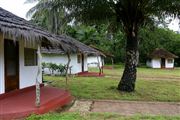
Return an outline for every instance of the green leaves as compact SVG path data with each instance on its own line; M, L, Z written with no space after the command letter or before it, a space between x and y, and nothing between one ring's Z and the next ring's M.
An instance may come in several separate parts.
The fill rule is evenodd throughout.
M57 34L61 34L64 33L64 30L66 26L70 21L68 17L66 11L65 13L65 8L64 8L58 4L61 4L61 1L55 0L39 0L38 4L32 8L28 11L26 16L28 17L32 17L31 20L31 21L40 26L52 32Z
M43 69L48 68L51 73L51 75L53 75L59 73L61 75L65 75L65 70L66 72L67 66L66 65L58 64L60 65L53 63L47 63L43 62L42 65L42 67ZM55 74L55 72L56 72L56 73Z

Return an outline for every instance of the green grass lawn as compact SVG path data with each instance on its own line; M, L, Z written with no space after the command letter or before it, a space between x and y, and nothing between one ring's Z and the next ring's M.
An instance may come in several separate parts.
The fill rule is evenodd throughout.
M157 69L147 68L143 67L145 68L138 68L138 70L137 75L138 79L145 79L149 80L147 79L153 80L151 79L160 80L171 80L169 81L175 80L179 80L180 82L180 68L170 69ZM107 75L111 76L112 77L119 77L119 80L122 75L124 69L123 66L115 66L115 69L112 70L104 69L104 73ZM94 68L90 68L89 71L94 71L98 72L98 69Z
M175 102L180 101L180 73L180 69L170 70L153 69L145 68L139 68L138 71L138 77L136 85L136 91L132 93L130 93L120 92L116 89L120 78L121 73L122 75L123 69L122 68L118 68L114 70L105 70L104 73L109 75L106 77L101 78L91 77L71 77L69 81L68 82L68 88L71 92L73 96L74 96L78 99L106 99L117 100L144 101L164 101ZM45 80L52 81L52 85L61 88L66 88L65 82L65 78L64 77L54 76L45 76ZM97 69L91 69L91 71L97 71Z
M40 115L33 115L27 118L26 120L179 120L180 118L180 116L145 116L139 115L131 116L127 117L129 116L122 116L115 114L100 114L96 113L86 114L82 115L78 113L60 113L62 114L56 113L48 113L50 114Z
M104 73L108 76L102 78L90 77L70 77L68 84L68 88L76 99L105 99L118 100L149 101L153 101L180 102L180 69L166 70L157 69L143 68L138 68L138 76L136 86L136 92L130 93L120 92L116 89L120 78L122 74L123 70L122 66L116 66L115 70L104 70ZM87 113L85 114L65 112L60 113L52 112L44 115L33 115L25 119L28 120L179 120L180 116L155 116L143 115L127 116L123 116L115 114L111 114L103 113L102 114L96 113ZM64 77L54 76L44 76L45 80L52 81L51 85L61 88L66 88L65 79ZM98 69L90 69L90 71L98 71Z

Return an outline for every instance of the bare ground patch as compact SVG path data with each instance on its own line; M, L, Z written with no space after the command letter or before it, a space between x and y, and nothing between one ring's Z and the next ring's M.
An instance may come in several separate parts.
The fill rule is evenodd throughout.
M178 102L174 103L164 102L147 102L139 101L141 102L133 101L127 101L109 100L94 100L90 101L82 100L77 100L74 105L69 111L72 112L81 112L85 113L89 112L106 113L115 113L117 114L129 116L138 114L149 115L164 115L169 116L180 115L180 103Z

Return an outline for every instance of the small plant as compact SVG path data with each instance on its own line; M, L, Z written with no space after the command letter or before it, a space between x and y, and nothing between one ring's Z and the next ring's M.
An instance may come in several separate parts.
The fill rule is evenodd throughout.
M66 73L67 65L59 64L60 65L53 63L47 63L43 62L42 65L42 69L44 74L45 68L49 69L50 74L53 75L57 74L61 75L65 75Z
M64 75L65 74L66 66L61 64L59 66L58 64L57 71L62 75Z
M48 67L48 64L44 62L43 61L42 66L43 72L44 70L44 69Z
M58 69L58 65L54 63L48 63L48 67L51 73L51 75L54 75L54 72Z

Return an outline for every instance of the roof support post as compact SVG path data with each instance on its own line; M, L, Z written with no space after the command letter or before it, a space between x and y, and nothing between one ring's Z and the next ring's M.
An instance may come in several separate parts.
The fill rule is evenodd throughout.
M69 79L68 73L70 66L71 59L70 56L70 52L68 52L67 55L68 59L66 71L66 89L68 86L68 77Z
M102 72L101 71L100 63L98 55L96 55L97 56L98 66L99 70L99 74L100 76Z
M36 107L40 107L40 86L39 77L41 73L41 57L42 59L40 49L40 45L38 45L38 49L37 53L38 57L38 70L36 78L36 103L35 101Z
M103 69L104 65L104 58L101 56L100 55L101 59L102 67L101 65L102 73L104 73L104 67Z
M113 70L114 68L114 61L112 57L111 56L112 68Z

